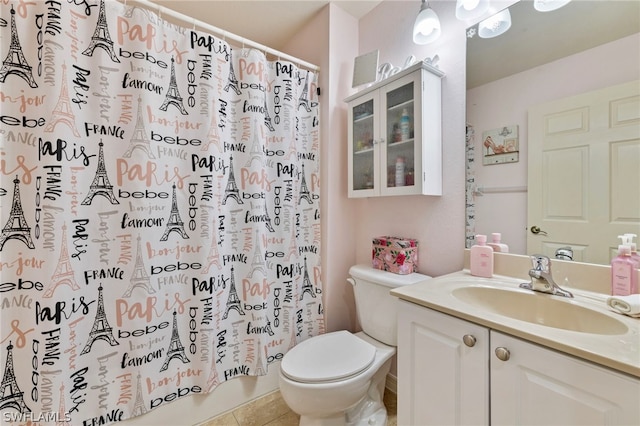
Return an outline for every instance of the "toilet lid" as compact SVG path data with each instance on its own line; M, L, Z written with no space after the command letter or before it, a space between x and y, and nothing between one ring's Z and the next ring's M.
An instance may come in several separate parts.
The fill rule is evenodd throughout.
M376 350L374 346L367 342L346 331L338 331L317 336L304 341L293 348L283 357L281 364L281 370L290 379L301 382L326 382L344 379L357 374L369 367L372 363L375 357Z

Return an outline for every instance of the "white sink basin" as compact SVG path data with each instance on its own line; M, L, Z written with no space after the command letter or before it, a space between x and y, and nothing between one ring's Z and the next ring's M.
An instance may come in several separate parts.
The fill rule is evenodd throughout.
M560 329L586 333L606 335L615 335L624 334L630 331L625 323L603 312L580 305L571 298L564 298L526 290L511 289L481 285L468 285L453 289L451 293L456 299L484 310L518 320Z

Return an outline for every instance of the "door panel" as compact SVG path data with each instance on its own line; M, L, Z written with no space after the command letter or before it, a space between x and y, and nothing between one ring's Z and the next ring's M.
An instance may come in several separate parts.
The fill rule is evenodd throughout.
M527 235L527 253L543 253L553 258L556 249L570 245L574 251L574 260L595 263L608 264L617 251L618 235L626 233L640 234L640 80L534 106L529 110L528 137L529 160L528 177L528 218L529 230L535 225L545 232L535 234L529 231Z

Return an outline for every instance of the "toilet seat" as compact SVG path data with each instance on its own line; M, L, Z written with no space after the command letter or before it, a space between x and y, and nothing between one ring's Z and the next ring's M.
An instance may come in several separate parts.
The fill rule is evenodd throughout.
M281 371L288 379L306 383L317 383L343 380L358 374L369 367L373 363L376 353L376 348L369 343L346 331L338 331L317 336L304 341L293 348L283 357L281 364Z

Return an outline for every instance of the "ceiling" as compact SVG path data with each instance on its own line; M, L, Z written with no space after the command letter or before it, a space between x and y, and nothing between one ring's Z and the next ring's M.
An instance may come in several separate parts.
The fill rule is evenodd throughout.
M155 3L224 30L246 39L258 43L276 50L282 50L286 43L314 17L323 8L330 3L335 4L353 16L358 19L365 15L382 1L366 0L294 0L284 1L262 0L151 0Z
M490 39L481 39L477 36L468 40L467 73L467 87L471 88L557 59L640 31L640 0L609 0L605 1L575 0L555 12L541 13L533 11L532 0L522 0L511 7L513 25L506 35ZM209 24L243 38L282 52L288 41L298 33L320 11L329 3L335 4L359 20L384 0L150 0L154 3Z
M535 11L532 0L518 2L510 7L512 22L511 28L503 35L485 40L477 36L467 39L467 85L468 89L502 78L636 33L640 32L640 0L613 0L603 1L575 0L555 11L544 13ZM595 63L593 67L607 67L606 63Z

